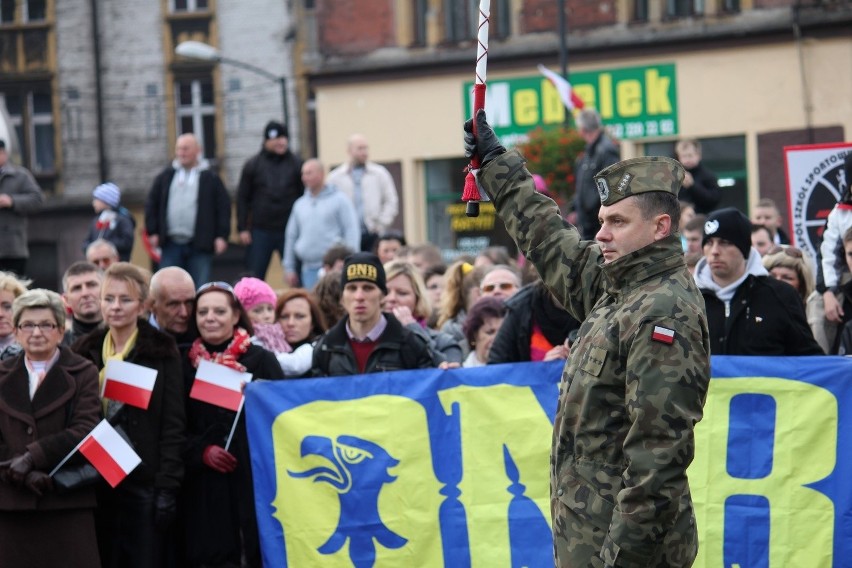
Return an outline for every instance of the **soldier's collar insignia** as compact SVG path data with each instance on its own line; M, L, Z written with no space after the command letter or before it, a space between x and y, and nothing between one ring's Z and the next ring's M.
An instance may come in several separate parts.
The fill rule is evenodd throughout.
M710 220L705 223L704 227L704 231L706 235L712 235L718 231L720 225L718 220Z
M609 188L605 179L601 177L596 179L600 200L603 204L609 197L610 191L609 193Z

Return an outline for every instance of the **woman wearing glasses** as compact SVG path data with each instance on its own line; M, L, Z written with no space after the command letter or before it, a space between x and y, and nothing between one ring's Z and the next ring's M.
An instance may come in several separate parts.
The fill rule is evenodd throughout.
M15 328L12 322L12 312L13 300L25 292L31 281L18 279L13 273L0 271L0 361L17 356L21 351L21 347L16 340Z
M100 300L104 326L77 341L72 348L94 363L100 371L100 383L104 381L106 363L111 360L122 361L154 369L157 373L148 409L144 409L114 400L102 399L106 417L113 425L121 426L142 462L115 490L103 484L99 493L98 524L98 540L104 565L118 567L158 567L165 564L166 532L176 517L177 494L183 477L182 451L185 441L185 418L182 369L179 354L173 338L155 329L142 317L149 288L149 276L131 263L119 262L110 266L104 274Z
M23 354L0 364L0 461L0 544L0 566L63 566L100 567L94 521L95 495L93 487L83 488L61 495L54 493L49 473L94 427L100 419L97 385L97 371L91 363L60 345L64 333L65 311L60 295L47 290L35 289L24 293L14 300L12 319Z
M260 547L256 521L249 452L243 411L239 414L227 409L193 399L187 399L188 441L185 457L187 468L185 491L188 566L240 566L242 557L250 567L261 567ZM209 361L238 371L252 374L254 379L284 379L281 367L273 354L251 342L252 326L232 287L224 282L210 282L197 289L193 321L197 328L199 336L190 349L184 361L186 392L190 392L198 366L203 361ZM236 425L230 445L225 449L235 421Z

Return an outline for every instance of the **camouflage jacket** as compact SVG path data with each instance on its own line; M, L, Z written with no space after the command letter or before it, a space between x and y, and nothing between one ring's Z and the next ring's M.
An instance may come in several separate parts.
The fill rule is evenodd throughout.
M480 184L490 194L507 229L558 300L583 324L563 374L551 456L551 500L556 561L558 567L614 566L690 566L697 552L697 536L686 471L694 456L693 426L701 419L709 380L709 338L703 299L686 268L678 237L670 236L604 265L598 244L581 240L577 230L562 220L553 201L536 192L521 155L513 150L490 162L480 173Z

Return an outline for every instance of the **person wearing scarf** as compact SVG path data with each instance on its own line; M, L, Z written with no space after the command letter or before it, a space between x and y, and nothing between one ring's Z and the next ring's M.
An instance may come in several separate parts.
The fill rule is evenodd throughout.
M223 565L240 566L243 557L249 567L262 567L254 503L249 451L244 415L211 404L187 398L188 440L185 456L187 471L184 495L186 510L186 566ZM198 287L192 321L197 328L199 336L192 345L184 361L185 393L190 392L200 362L206 360L238 371L251 373L254 379L284 379L284 374L274 355L251 341L253 328L232 287L225 282L211 282ZM225 445L236 419L237 425L227 451Z
M95 528L96 496L92 486L65 493L55 491L50 473L100 421L97 385L97 370L90 362L60 345L65 322L65 308L58 293L42 289L34 289L23 293L14 300L13 321L17 338L24 352L19 356L0 363L0 497L0 567L65 566L100 567Z
M176 545L171 542L171 529L177 516L177 498L184 472L182 457L186 427L181 360L173 338L155 329L143 318L149 287L149 275L130 263L120 262L110 266L104 274L100 297L104 326L81 338L72 345L72 350L93 362L100 372L99 381L102 389L108 360L122 361L154 369L157 373L149 405L144 409L115 400L101 399L105 416L113 425L122 428L142 462L115 490L104 483L99 486L97 521L98 541L103 565L107 567L158 567L166 564Z

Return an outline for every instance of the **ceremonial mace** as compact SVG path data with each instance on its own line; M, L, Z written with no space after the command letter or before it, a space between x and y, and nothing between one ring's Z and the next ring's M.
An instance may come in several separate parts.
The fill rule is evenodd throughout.
M476 115L479 110L485 108L486 76L488 49L489 21L490 13L490 0L480 0L479 7L478 46L477 50L475 76L473 115L473 131L476 136ZM478 155L474 155L468 167L463 190L462 200L467 203L466 208L466 216L471 217L479 217L479 202L481 197L476 182L476 174L480 167L480 160Z

